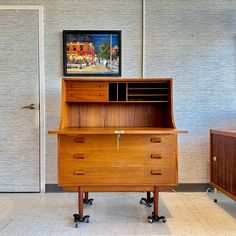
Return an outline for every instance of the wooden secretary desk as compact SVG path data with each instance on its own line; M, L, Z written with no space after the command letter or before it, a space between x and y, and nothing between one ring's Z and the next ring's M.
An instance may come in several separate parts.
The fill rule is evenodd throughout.
M77 228L78 222L88 221L89 216L83 216L83 201L88 202L88 192L109 192L142 191L147 192L147 199L141 199L141 203L149 203L153 200L154 211L149 218L149 222L161 220L165 223L165 217L158 215L158 192L170 189L178 184L177 134L186 131L177 131L174 122L172 103L172 79L167 78L155 79L90 79L63 78L62 85L61 122L59 130L48 132L58 135L58 184L65 189L78 192L78 214L74 214L74 219ZM150 198L151 191L155 197Z

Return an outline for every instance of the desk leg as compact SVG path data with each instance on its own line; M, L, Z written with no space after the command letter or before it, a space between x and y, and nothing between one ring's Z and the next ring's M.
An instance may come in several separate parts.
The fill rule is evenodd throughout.
M92 205L93 199L91 199L93 198L89 199L89 193L88 192L84 192L84 196L83 203L87 204Z
M153 223L154 221L158 221L162 220L164 224L166 222L166 218L163 216L159 216L158 213L159 196L159 194L158 188L156 185L154 188L153 208L152 216L149 216L148 219L150 223Z
M73 217L74 215L74 220L75 226L77 229L79 222L85 222L89 223L89 219L90 217L89 215L85 215L84 217L83 212L83 189L82 187L78 187L78 213L80 214L74 214Z
M140 203L141 204L143 204L147 206L151 207L153 202L153 197L151 197L151 192L147 192L147 198L141 198Z
M80 218L80 220L83 216L83 191L82 187L78 187L78 210Z

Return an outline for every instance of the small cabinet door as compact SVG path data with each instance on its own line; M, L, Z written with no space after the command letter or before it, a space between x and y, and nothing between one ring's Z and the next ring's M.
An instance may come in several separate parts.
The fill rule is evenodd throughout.
M212 141L211 146L212 150L211 159L211 181L232 194L236 194L236 172L235 168L236 164L236 151L235 147L236 145L236 139L232 137L224 136L222 135L212 134Z
M68 81L70 82L66 82L66 101L69 102L107 102L108 100L108 86L107 82L74 82Z

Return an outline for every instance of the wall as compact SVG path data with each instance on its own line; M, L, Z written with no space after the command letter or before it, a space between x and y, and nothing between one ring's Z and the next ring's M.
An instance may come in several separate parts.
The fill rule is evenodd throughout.
M205 183L209 181L209 128L236 128L236 82L235 78L236 46L236 1L211 1L213 0L197 1L173 0L163 1L147 0L145 16L146 26L145 43L146 47L145 60L145 77L174 77L174 109L176 125L179 129L188 129L189 135L180 135L179 158L179 180L183 183Z
M179 160L180 158L179 179L181 183L205 183L209 181L209 129L218 127L231 128L236 127L236 115L235 48L236 2L225 0L188 1L184 0L146 0L145 9L145 77L174 77L174 104L176 125L180 129L189 129L189 134L180 136ZM60 0L27 0L0 0L0 4L21 5L44 5L45 72L46 100L46 130L58 128L60 115L60 103L62 68L62 29L96 29L107 30L112 29L122 30L122 77L142 77L142 0L89 0L85 1L79 0L64 1ZM46 183L57 183L56 137L46 135Z

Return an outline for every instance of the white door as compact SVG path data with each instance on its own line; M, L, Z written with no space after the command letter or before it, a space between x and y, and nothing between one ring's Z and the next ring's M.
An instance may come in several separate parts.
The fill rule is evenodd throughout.
M40 192L39 163L39 17L39 13L37 9L26 9L12 10L0 9L0 192Z

